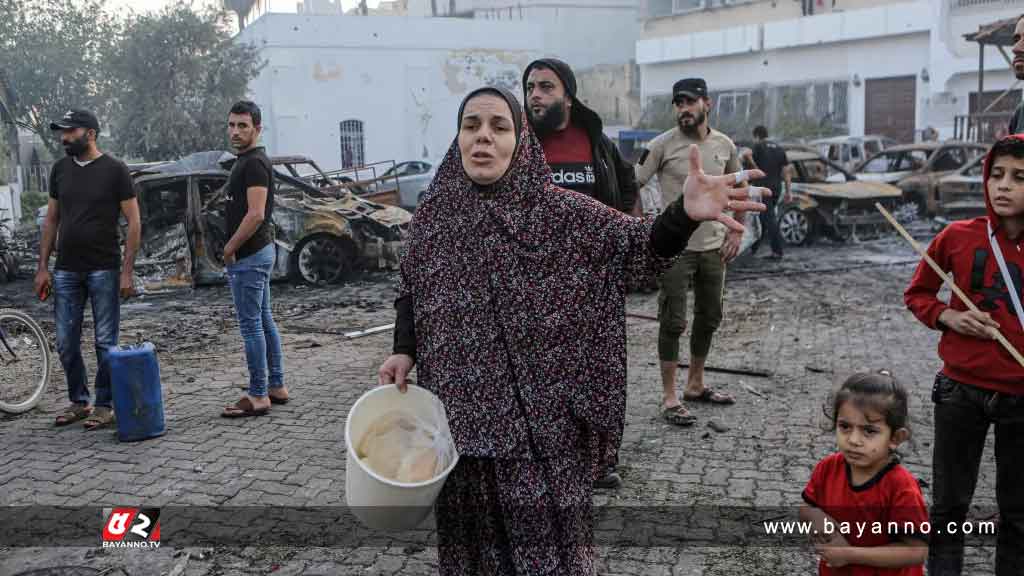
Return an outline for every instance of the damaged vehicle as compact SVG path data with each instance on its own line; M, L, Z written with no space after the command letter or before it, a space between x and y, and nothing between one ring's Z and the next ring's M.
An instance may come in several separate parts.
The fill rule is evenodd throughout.
M937 214L938 204L937 182L942 178L951 174L985 153L988 147L978 143L948 141L944 142L926 142L889 148L865 160L855 171L860 180L889 183L898 187L903 191L904 202L895 215L904 221Z
M142 289L150 292L226 281L222 250L227 241L225 213L227 180L235 157L228 152L211 151L193 154L177 161L130 166L137 190L142 224L142 240L136 266L142 280ZM295 281L318 285L340 282L356 268L397 269L400 253L408 236L411 215L401 208L380 205L360 198L345 188L326 190L274 167L275 205L272 217L277 255L272 279L289 278Z
M872 156L884 149L895 146L897 142L891 138L875 135L868 135L864 136L844 136L814 140L809 144L830 161L849 171L855 169L864 159Z
M801 146L785 146L792 177L792 192L779 207L779 229L783 240L790 245L803 245L823 236L842 241L877 235L887 227L886 219L875 208L876 201L891 211L901 202L902 194L899 188L886 183L863 181L822 156L816 151Z
M937 212L935 219L936 228L941 228L953 221L976 218L987 214L983 176L984 156L979 156L972 162L968 164L953 174L940 179L937 185L937 193L939 198Z

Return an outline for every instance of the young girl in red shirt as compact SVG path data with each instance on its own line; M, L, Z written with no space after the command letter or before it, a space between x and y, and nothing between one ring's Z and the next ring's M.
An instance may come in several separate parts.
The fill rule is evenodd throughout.
M866 576L921 576L927 555L928 521L927 509L917 481L900 463L895 452L898 446L909 438L908 421L908 396L905 388L887 371L875 373L859 373L850 377L832 397L830 417L836 437L838 451L817 464L803 493L805 504L800 511L800 520L813 523L813 542L820 557L819 575Z

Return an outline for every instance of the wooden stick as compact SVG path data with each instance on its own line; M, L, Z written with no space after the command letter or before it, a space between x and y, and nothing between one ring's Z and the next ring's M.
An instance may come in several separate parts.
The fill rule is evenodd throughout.
M981 312L970 299L927 253L920 245L896 220L880 203L875 203L876 207L889 222L912 246L935 272L939 275L961 301L972 311L980 314ZM1003 346L1020 365L1024 368L1024 357L1016 350L999 330L993 328L992 333L997 341Z
M772 374L766 371L753 369L747 369L729 368L710 366L704 366L704 372L710 372L749 376L763 378L771 378ZM679 368L689 369L691 366L687 363L678 363Z

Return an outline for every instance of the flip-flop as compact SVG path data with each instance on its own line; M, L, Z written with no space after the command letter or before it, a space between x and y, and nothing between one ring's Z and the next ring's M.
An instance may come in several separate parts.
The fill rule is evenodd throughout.
M681 404L671 407L662 407L660 415L667 422L674 425L684 427L689 427L696 423L697 417L687 411L684 406Z
M109 426L114 423L115 419L114 413L111 408L103 407L97 407L89 417L84 420L84 429L87 431L97 430Z
M271 404L283 405L288 403L291 397L287 396L282 398L276 397L272 394L268 394ZM271 388L274 389L276 388Z
M270 411L269 407L261 409L255 409L251 401L248 397L244 397L233 405L225 408L222 412L221 416L227 418L231 418L252 417L265 415Z
M93 411L93 407L88 405L77 404L73 404L55 419L55 426L60 427L66 426L78 421L89 417Z
M728 394L720 393L709 387L705 387L704 391L698 395L689 395L684 392L683 397L685 401L692 402L697 402L721 405L730 405L735 403L735 399Z

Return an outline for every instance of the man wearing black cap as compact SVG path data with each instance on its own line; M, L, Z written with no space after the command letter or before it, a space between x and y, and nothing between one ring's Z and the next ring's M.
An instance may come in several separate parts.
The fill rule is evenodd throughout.
M603 125L599 116L577 99L577 83L573 72L567 63L553 58L535 60L525 70L523 76L524 98L528 120L541 142L556 185L588 195L607 205L628 213L632 212L637 193L633 167L621 158L617 148L603 133Z
M637 196L637 189L633 167L622 159L617 148L603 133L603 125L599 116L577 99L577 85L575 76L569 65L559 59L547 58L534 61L525 70L523 76L524 97L528 121L540 140L554 181L558 186L588 195L606 205L627 213L632 213ZM595 455L595 486L601 488L618 488L623 482L616 469L624 425L624 421L609 426L609 432L599 431L594 433Z
M125 163L99 151L96 140L100 130L96 116L85 110L70 110L59 120L50 124L51 131L59 131L67 156L56 162L51 171L47 214L44 224L34 289L42 300L53 291L55 296L56 341L60 359L66 377L71 405L55 420L59 427L85 418L85 429L90 430L109 425L113 420L111 381L107 361L109 350L118 344L120 298L131 297L134 258L140 243L140 216L132 179ZM81 352L81 332L86 298L91 301L97 362L95 410L91 407L85 367ZM119 245L118 220L122 212L128 224L123 260ZM49 258L56 244L57 258L52 277L48 269Z
M742 233L729 231L718 222L703 222L691 237L685 250L672 268L661 277L659 299L659 345L663 390L661 415L667 422L681 426L690 426L696 421L677 397L675 380L679 358L679 341L686 328L686 297L691 284L694 292L694 314L690 345L690 368L683 396L684 400L717 404L731 404L735 401L730 395L713 390L704 384L704 367L711 345L712 337L721 322L726 264L738 255ZM680 80L673 87L673 102L678 126L653 139L639 159L636 174L640 185L646 184L654 175L658 176L664 207L680 197L689 169L689 147L696 145L700 152L704 171L710 175L738 172L740 168L736 147L727 136L709 127L708 120L711 105L705 80L697 78Z

